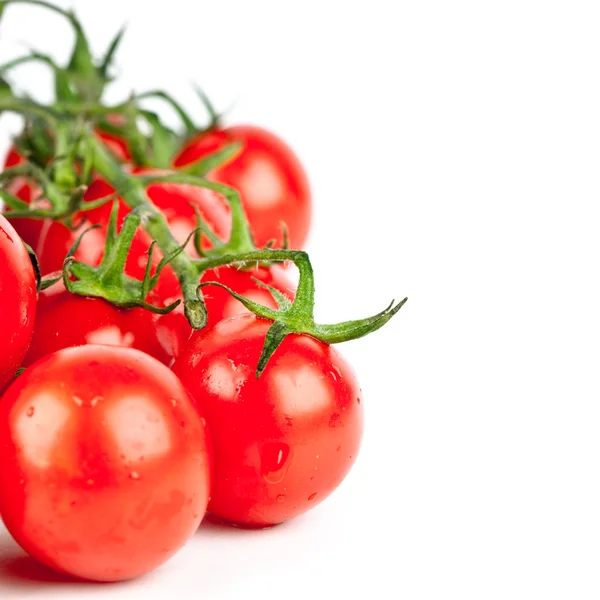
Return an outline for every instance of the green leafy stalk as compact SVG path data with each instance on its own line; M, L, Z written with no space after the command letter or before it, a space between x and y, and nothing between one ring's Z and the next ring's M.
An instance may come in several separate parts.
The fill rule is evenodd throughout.
M91 133L86 140L92 151L94 168L115 188L119 190L124 201L133 209L138 209L141 224L162 250L164 256L173 256L170 265L178 277L184 300L184 310L189 322L194 329L201 329L206 323L207 317L205 305L201 296L197 294L198 276L198 268L192 259L184 252L180 252L180 244L175 240L162 213L156 209L148 199L143 181L125 172L105 148Z

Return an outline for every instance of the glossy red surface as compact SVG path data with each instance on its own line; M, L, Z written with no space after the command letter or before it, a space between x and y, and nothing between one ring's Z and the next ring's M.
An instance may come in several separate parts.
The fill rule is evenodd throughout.
M36 309L36 283L35 274L28 253L16 231L6 219L0 215L0 390L2 390L14 375L21 364L30 342L34 325Z
M127 347L138 349L152 356L163 363L169 365L181 343L174 330L161 321L162 317L142 308L121 309L101 299L78 296L66 291L62 281L39 293L36 320L32 340L23 365L28 366L39 359L60 349L89 344L97 344Z
M350 469L358 453L363 427L363 409L360 389L352 369L335 349L307 336L288 336L275 353L260 378L256 378L255 371L270 322L248 315L226 320L195 334L172 368L196 400L210 428L214 452L214 478L209 511L227 520L246 525L261 526L279 523L305 512L320 502L338 487Z
M174 161L174 167L182 167L197 161L231 142L241 142L242 148L232 159L209 174L209 178L231 186L239 191L257 246L262 247L272 240L277 240L280 245L282 238L282 222L287 226L291 248L303 248L308 236L312 213L310 188L307 176L300 162L288 145L275 135L261 128L252 126L237 126L221 130L214 130L192 139L181 151Z
M101 581L113 581L134 578L162 564L180 548L196 530L204 514L209 495L210 459L205 423L181 383L168 368L140 352L131 349L87 346L64 350L39 361L15 381L0 401L0 512L11 535L31 555L52 568L77 577Z

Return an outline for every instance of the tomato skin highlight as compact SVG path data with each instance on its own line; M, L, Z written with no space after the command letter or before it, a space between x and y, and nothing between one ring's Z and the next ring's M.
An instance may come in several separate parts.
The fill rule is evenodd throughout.
M65 349L39 361L23 373L6 392L0 403L0 512L10 533L25 551L48 566L75 577L99 581L118 581L137 577L164 563L192 536L202 519L208 502L210 479L210 449L205 423L181 383L168 368L137 350L96 346Z
M17 371L27 351L32 335L36 312L36 276L29 255L18 234L6 219L0 214L0 375L0 391L4 388Z
M305 245L310 227L312 211L311 193L308 178L300 161L287 144L273 133L255 126L242 125L223 129L218 129L203 133L192 139L184 146L174 161L174 167L179 168L193 163L220 149L228 143L239 142L243 145L240 151L227 162L212 171L207 178L230 186L238 190L257 246L264 247L270 240L278 240L279 246L282 239L282 223L287 227L290 247L300 249Z
M161 316L141 308L125 309L119 308L99 298L84 297L73 294L66 290L62 281L39 293L36 321L30 346L22 365L28 367L41 358L64 348L93 344L97 344L135 348L152 356L164 364L169 365L181 343L177 333L166 322L162 322Z
M255 371L270 322L251 315L244 315L222 321L216 325L194 333L189 343L172 368L195 399L210 427L214 456L214 476L209 511L226 520L249 526L265 526L283 522L308 510L320 502L338 487L350 469L358 453L363 427L362 393L352 369L335 349L307 336L298 335L288 336L274 354L260 378L256 378Z

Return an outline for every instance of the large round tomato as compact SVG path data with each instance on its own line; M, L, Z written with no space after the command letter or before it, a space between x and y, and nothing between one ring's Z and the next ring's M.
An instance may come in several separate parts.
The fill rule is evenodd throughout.
M0 390L2 390L19 368L29 345L33 331L36 309L36 279L33 267L27 251L16 231L4 217L0 215Z
M279 138L266 130L252 126L237 126L232 128L214 130L201 134L186 144L174 161L174 167L182 167L202 159L231 142L241 142L241 150L227 162L210 173L209 178L239 190L257 247L263 247L271 240L282 240L282 223L287 227L291 248L302 248L308 236L311 218L311 194L307 176L299 160L290 148Z
M258 526L280 523L308 510L324 499L342 482L358 454L363 426L363 412L360 387L351 368L334 348L304 335L288 336L274 354L260 377L256 378L256 367L271 322L247 314L222 321L217 325L195 333L172 368L197 401L210 429L214 452L214 477L209 511L223 518L237 523Z
M99 346L87 346L62 350L30 366L7 390L0 405L0 514L13 537L28 553L50 567L73 576L100 581L126 580L143 574L167 561L192 535L203 518L209 496L210 460L205 424L179 380L167 367L137 350Z
M53 286L41 292L38 300L36 321L30 346L22 366L28 366L44 356L64 348L92 344L112 345L135 348L152 356L167 365L171 363L183 340L179 340L178 333L161 320L160 316L141 308L121 309L101 299L78 296L66 291L61 281Z

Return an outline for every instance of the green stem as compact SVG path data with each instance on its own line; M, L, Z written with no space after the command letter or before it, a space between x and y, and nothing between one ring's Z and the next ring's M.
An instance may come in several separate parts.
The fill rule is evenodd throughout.
M105 148L91 133L87 138L93 152L93 159L94 167L113 187L119 191L123 199L130 208L134 209L139 207L142 225L151 237L155 240L165 256L175 254L170 264L177 276L180 284L184 300L184 310L189 322L194 329L201 329L206 323L207 317L205 305L197 290L199 278L198 269L194 261L184 252L177 252L181 246L172 235L164 217L148 199L143 182L135 177L124 172L119 165Z
M70 128L68 123L58 123L55 132L55 152L56 160L54 164L54 181L63 191L68 192L77 185L77 176L73 166L73 162L70 155L72 150L72 142L70 134Z
M39 116L45 119L51 124L55 126L58 121L63 117L60 113L48 107L42 106L32 101L25 99L18 99L11 95L0 95L0 112L4 111L16 113L22 115L28 115Z
M231 235L228 241L217 246L213 249L202 253L205 257L220 256L253 252L256 248L241 201L239 192L231 187L196 176L183 173L172 173L172 174L152 176L144 176L140 178L145 184L158 183L176 183L194 185L212 190L223 196L231 208Z

